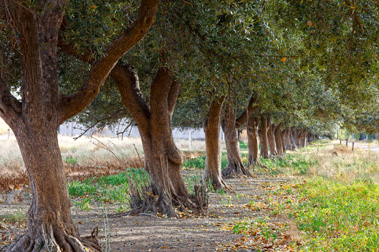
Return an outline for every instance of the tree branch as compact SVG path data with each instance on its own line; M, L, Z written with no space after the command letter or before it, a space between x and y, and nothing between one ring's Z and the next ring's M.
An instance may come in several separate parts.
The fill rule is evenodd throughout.
M145 130L148 126L149 120L151 113L144 99L140 90L139 83L138 75L136 71L133 67L129 66L124 67L119 64L117 64L111 72L111 77L115 80L121 95L122 102L127 108L132 115L134 120L136 121L139 126L140 130L144 128Z
M170 88L168 95L168 107L171 119L173 119L172 118L176 103L179 94L180 88L180 84L175 80L173 80L173 81Z
M69 96L60 95L60 122L64 121L81 111L96 97L110 72L122 56L133 46L144 37L155 20L156 12L159 0L142 0L137 18L134 24L133 24L126 30L122 33L120 37L111 43L104 55L99 61L94 62L90 72L90 76L88 80L77 93Z
M212 131L216 131L219 130L220 125L220 121L221 117L220 117L223 104L226 96L222 96L222 97L213 100L209 109L208 117L206 119L204 124L204 128L208 129Z
M11 124L14 125L17 123L17 120L21 114L22 106L21 104L10 92L6 82L0 76L0 116L4 119L7 124L11 126Z
M236 120L236 128L238 129L247 122L248 118L260 107L257 105L253 106L253 105L257 100L258 99L256 93L254 93L251 97L247 108L244 111Z

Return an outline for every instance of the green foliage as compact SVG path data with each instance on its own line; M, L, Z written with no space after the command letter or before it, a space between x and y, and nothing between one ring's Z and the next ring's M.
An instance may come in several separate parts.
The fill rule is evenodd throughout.
M300 187L301 199L296 213L296 217L300 230L305 231L308 236L309 241L304 248L311 251L375 251L379 249L379 224L378 220L379 210L379 186L367 180L360 180L350 183L339 181L329 180L319 177L314 178Z
M70 196L74 199L75 205L83 210L90 210L92 204L104 204L115 203L119 204L119 208L124 210L129 209L130 194L129 193L129 179L133 180L139 188L140 187L145 186L146 181L149 181L149 174L143 169L136 169L130 168L126 171L115 175L103 176L99 178L89 178L83 181L72 181L68 183L68 188Z

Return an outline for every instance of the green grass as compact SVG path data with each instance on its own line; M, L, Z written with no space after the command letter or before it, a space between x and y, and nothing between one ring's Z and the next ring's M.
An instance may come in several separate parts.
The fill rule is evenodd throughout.
M26 216L20 209L16 211L11 213L8 213L4 215L0 215L0 220L3 220L7 222L21 222L26 221Z
M295 216L300 230L306 233L308 242L304 247L305 250L312 251L378 251L379 247L379 185L373 183L368 180L360 180L350 183L319 177L315 177L300 187L301 200L303 203L299 204Z
M72 181L68 183L68 187L69 193L76 207L85 210L90 210L94 204L105 204L113 203L118 204L119 209L123 211L129 209L130 196L129 191L128 176L137 182L138 186L143 186L150 181L148 174L144 169L134 169L130 168L126 171L115 175L103 176L99 178L89 178L83 181Z
M304 175L308 173L308 169L312 166L316 166L319 165L319 160L299 154L293 154L289 155L287 154L280 158L266 159L260 158L261 163L269 168L272 174L289 173L299 175Z
M190 168L205 169L206 157L205 155L193 159L185 160L182 165L183 168ZM228 161L226 152L222 152L221 163L221 168L224 169L227 165Z

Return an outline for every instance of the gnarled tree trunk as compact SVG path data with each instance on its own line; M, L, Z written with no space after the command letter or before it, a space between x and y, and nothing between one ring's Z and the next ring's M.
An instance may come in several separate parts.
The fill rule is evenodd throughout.
M176 205L181 207L182 212L189 208L195 211L201 210L205 203L199 197L191 196L186 188L180 173L180 167L182 163L182 155L175 145L172 134L171 121L179 91L180 86L174 79L169 69L162 67L159 70L151 85L150 98L150 109L147 105L142 96L139 86L139 81L137 73L131 66L125 67L117 64L111 73L111 77L116 81L122 97L122 102L128 109L137 123L141 137L145 156L145 166L150 175L154 194L158 196L156 199L149 202L137 202L132 212L136 214L147 212L167 214L169 216L175 215L172 202Z
M67 188L67 183L57 137L57 128L55 124L50 125L46 124L42 125L27 125L20 123L14 132L20 148L25 164L29 176L33 199L31 206L28 212L28 233L21 237L20 240L9 247L8 251L37 251L45 249L49 251L87 251L85 247L100 251L102 249L97 242L81 241L71 217L69 196Z
M259 139L258 135L259 123L259 119L260 118L251 116L248 120L247 132L248 140L248 165L254 165L258 162L259 148Z
M253 95L249 102L248 109L244 111L240 117L236 119L236 115L231 101L225 104L224 117L221 123L222 128L225 136L226 150L227 148L228 166L222 171L223 177L230 177L234 175L244 175L251 176L251 174L247 168L243 165L240 153L240 150L238 138L238 130L242 125L246 123L248 118L257 108L252 106L256 99Z
M282 150L283 155L286 151L288 149L286 147L285 140L284 131L281 130L281 136Z
M275 140L276 145L277 153L278 156L282 156L283 154L283 147L284 143L282 143L282 134L280 128L280 124L276 126L274 126L272 127L276 130L274 130Z
M275 138L274 134L275 128L273 124L271 124L271 120L269 116L268 118L268 129L267 134L269 145L270 152L270 156L273 157L277 156L277 151Z
M0 4L0 16L11 19L8 23L17 26L17 38L20 51L22 75L20 82L21 86L21 102L10 93L6 81L0 76L0 115L11 128L16 136L29 178L33 197L31 206L28 212L28 228L27 233L17 239L8 247L8 251L16 252L31 251L84 251L100 251L101 249L94 236L85 239L81 239L73 223L71 214L67 183L57 137L57 129L60 124L82 110L95 98L109 73L119 59L145 35L154 21L158 0L146 0L141 2L141 8L134 26L124 32L114 41L110 44L104 55L93 64L87 82L73 95L63 95L59 89L57 50L58 36L67 4L64 0L52 0L47 3L43 1L36 1L31 5L24 6L16 1L10 1L4 4Z
M221 153L220 130L220 124L221 120L220 116L222 107L225 97L224 96L220 98L213 101L209 109L209 113L207 118L204 124L205 140L206 146L206 161L205 168L203 176L203 181L210 181L214 189L221 189L227 187L222 177L221 170Z
M260 140L261 150L260 152L261 156L266 159L269 158L268 147L268 139L267 134L268 130L267 117L263 115L261 117Z

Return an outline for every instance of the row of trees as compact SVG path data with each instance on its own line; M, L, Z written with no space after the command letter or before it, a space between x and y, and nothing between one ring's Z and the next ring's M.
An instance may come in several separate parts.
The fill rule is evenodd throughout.
M158 0L143 0L139 2L113 1L75 1L59 0L29 1L14 0L0 2L1 30L0 115L14 131L29 175L33 199L28 215L28 232L9 247L9 251L86 251L86 247L94 251L102 250L97 244L79 237L71 216L65 175L57 138L57 126L85 109L76 119L90 124L112 122L127 117L137 122L142 141L145 157L145 167L151 176L152 191L157 197L147 205L141 204L135 206L139 212L152 211L174 216L173 205L198 210L203 207L204 201L198 196L190 195L180 174L182 155L173 142L171 125L204 127L206 135L206 168L203 177L216 188L228 187L222 178L240 174L250 176L250 171L242 162L239 151L237 131L242 127L247 127L249 140L249 166L258 162L258 138L261 144L261 155L265 158L281 155L288 149L306 145L306 141L316 135L327 135L336 122L355 128L357 117L365 113L377 114L377 66L378 2L367 0L358 3L354 0L311 1L263 0L249 1L239 0L163 1L158 5ZM219 131L220 125L225 133L229 166L221 173Z

